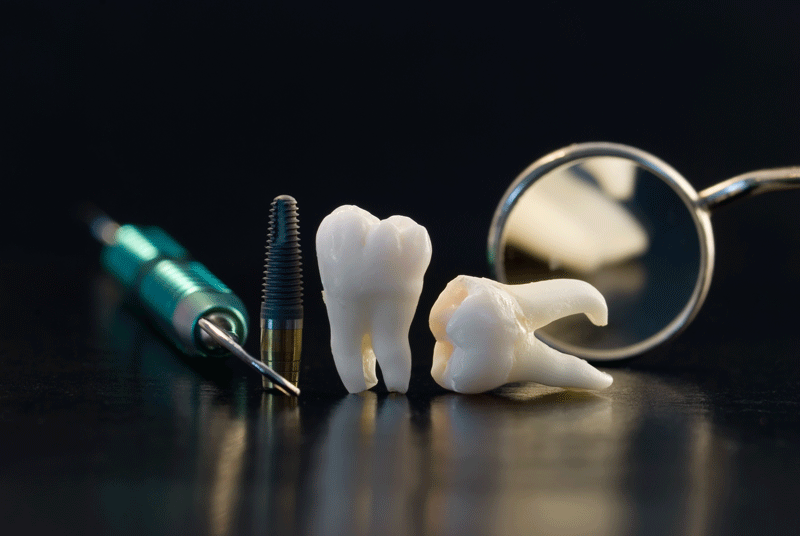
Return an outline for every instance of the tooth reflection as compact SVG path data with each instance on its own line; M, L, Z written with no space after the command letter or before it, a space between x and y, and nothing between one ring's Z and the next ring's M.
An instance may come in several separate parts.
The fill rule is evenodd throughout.
M712 486L726 476L725 452L720 455L708 417L703 393L690 383L666 381L651 375L621 370L615 373L615 386L601 396L527 385L506 387L491 394L466 397L451 394L434 399L431 408L431 482L436 483L427 502L424 522L438 533L524 533L535 527L538 532L557 534L706 534L716 518L725 486ZM653 516L652 506L658 505L660 514Z
M637 165L632 161L626 158L597 156L584 160L579 167L586 171L600 186L605 193L618 200L629 200L633 195L636 184Z
M374 391L346 396L334 409L328 423L326 436L322 439L323 449L319 454L318 467L311 471L320 480L310 510L318 514L313 518L312 534L352 534L394 532L404 534L414 533L410 524L414 520L409 518L411 491L416 488L418 455L412 447L413 441L407 397L392 395L380 400Z
M548 264L551 270L562 268L582 274L589 274L604 266L620 263L641 256L649 248L649 237L643 226L625 206L608 195L597 185L582 178L578 168L557 169L539 180L518 199L512 216L507 222L505 239L508 244ZM627 185L614 183L617 193L623 196L627 195Z
M612 458L624 456L612 441L598 441L614 426L611 399L584 392L573 392L527 385L503 388L499 396L481 395L470 397L448 395L435 399L431 407L432 449L437 458L430 463L436 472L431 479L438 483L426 513L426 524L445 533L522 533L534 527L546 534L550 528L560 534L566 526L574 533L620 533L626 524L627 508L622 497L608 492L608 486L586 486L586 462L592 468L615 463ZM588 475L594 480L602 480L608 476L601 473Z

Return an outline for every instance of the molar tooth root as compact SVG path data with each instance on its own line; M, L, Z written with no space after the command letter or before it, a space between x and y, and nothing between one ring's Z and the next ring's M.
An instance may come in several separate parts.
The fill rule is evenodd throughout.
M317 255L323 286L323 295L331 329L331 349L340 378L349 392L354 393L369 389L377 383L375 371L376 361L380 367L388 390L403 393L407 392L411 370L411 352L407 336L422 291L423 277L431 258L431 243L426 229L402 215L382 220L355 206L347 205L336 209L321 222L316 238Z
M345 388L351 393L361 392L372 387L378 383L375 371L375 355L372 349L368 325L363 321L367 316L367 310L360 303L332 299L328 297L326 301L331 330L331 346L335 364Z
M372 349L380 367L388 391L403 393L407 392L411 371L411 351L408 339L408 334L416 307L416 300L411 304L409 299L403 300L380 300L375 303L373 308L371 332Z

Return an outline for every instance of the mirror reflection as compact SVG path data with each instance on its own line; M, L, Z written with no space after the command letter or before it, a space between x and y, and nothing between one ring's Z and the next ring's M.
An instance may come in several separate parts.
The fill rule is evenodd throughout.
M541 337L558 348L573 352L577 349L612 350L635 345L657 334L678 316L690 301L701 270L701 250L700 237L691 210L668 182L631 160L615 156L595 156L568 162L545 174L529 186L518 198L507 219L500 246L505 281L514 284L557 278L574 278L589 282L605 296L609 309L609 324L602 327L595 326L582 315L566 317L538 331Z

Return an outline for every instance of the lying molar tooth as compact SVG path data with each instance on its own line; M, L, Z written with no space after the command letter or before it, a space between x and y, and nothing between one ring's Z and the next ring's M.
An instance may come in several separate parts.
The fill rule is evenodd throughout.
M424 275L431 258L431 242L426 229L406 216L392 216L382 221L361 208L345 204L324 218L317 231L316 248L325 302L331 329L331 347L337 370L347 390L352 393L368 389L376 384L375 361L379 363L388 391L407 392L411 369L411 356L408 333L421 293Z
M436 341L431 374L436 382L443 387L460 393L477 393L490 390L510 382L529 381L557 387L599 390L611 386L612 376L596 369L580 358L557 351L535 337L534 331L564 316L583 313L596 325L605 325L607 321L607 305L601 293L586 282L569 279L550 280L519 285L505 285L492 280L461 275L451 281L437 299L430 313L429 324Z

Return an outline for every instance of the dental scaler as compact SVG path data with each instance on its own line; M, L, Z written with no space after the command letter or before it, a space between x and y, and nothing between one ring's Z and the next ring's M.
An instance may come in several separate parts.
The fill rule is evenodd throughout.
M188 355L210 357L232 354L266 377L282 392L297 396L300 392L298 388L268 366L249 355L240 345L246 340L248 319L244 305L237 296L202 264L192 259L188 252L165 232L156 226L141 227L128 224L120 225L98 210L90 207L84 214L93 235L105 245L101 255L101 261L105 269L119 281L164 334L182 351Z

